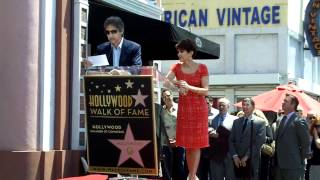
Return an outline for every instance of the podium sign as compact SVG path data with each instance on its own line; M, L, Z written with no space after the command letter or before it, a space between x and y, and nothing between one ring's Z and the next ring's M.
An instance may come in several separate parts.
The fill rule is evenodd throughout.
M89 172L107 173L116 174L149 175L158 175L158 164L155 127L152 76L150 75L115 76L109 75L89 75L84 77L86 115L87 145Z

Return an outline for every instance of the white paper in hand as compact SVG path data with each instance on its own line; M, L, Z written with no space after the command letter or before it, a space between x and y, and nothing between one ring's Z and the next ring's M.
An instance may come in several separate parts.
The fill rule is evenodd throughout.
M102 54L104 55L90 56L89 55L88 60L91 61L93 67L96 66L104 66L109 65L109 62L108 62L106 54Z

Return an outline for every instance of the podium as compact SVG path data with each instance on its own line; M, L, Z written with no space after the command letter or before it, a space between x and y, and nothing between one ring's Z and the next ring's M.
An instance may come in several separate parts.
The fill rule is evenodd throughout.
M130 175L143 175L158 176L158 158L156 134L155 109L153 94L154 94L155 70L151 67L120 67L116 69L112 67L100 68L99 71L89 71L84 77L85 109L86 113L85 122L86 126L87 148L88 172L93 173L121 174Z

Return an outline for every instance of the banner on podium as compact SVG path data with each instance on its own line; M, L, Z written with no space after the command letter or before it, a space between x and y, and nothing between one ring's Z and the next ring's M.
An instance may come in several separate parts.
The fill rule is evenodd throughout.
M115 76L105 75L89 75L84 77L85 99L86 113L87 145L89 172L120 174L149 175L158 175L158 164L155 127L152 76L150 75Z

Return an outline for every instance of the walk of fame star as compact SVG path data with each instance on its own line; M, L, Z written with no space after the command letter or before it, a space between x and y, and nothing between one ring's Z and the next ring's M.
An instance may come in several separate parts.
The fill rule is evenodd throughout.
M141 166L144 167L144 165L140 155L139 151L148 144L150 143L150 140L135 140L131 129L130 125L129 123L126 131L125 138L122 140L113 140L109 139L110 142L115 146L121 150L121 153L118 161L118 165L116 166L119 166L129 159L130 158L132 159Z

